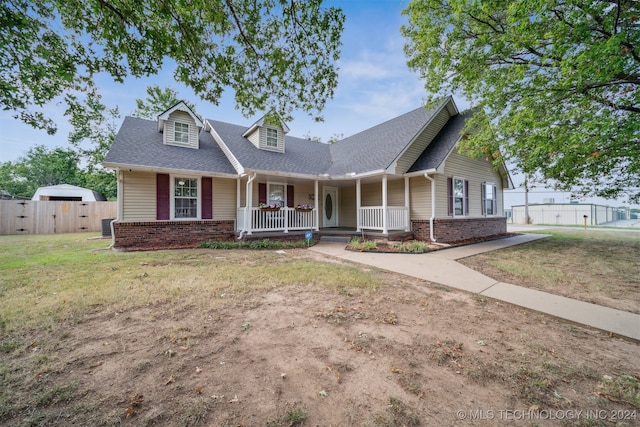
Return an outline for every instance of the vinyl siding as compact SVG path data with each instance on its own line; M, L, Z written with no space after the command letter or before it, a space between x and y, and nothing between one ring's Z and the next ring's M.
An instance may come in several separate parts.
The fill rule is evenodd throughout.
M314 193L314 186L312 182L308 184L294 184L294 198L293 205L295 206L299 204L309 204L314 205L315 201L309 199L309 195Z
M260 139L259 136L260 132L260 128L256 128L252 133L247 136L247 139L257 148L259 148Z
M213 204L213 220L236 220L236 179L213 178L212 189L213 187L213 194L212 198Z
M404 183L404 179L399 179L395 180L388 180L387 185L387 205L396 207L401 206L405 206L405 198ZM382 183L380 186L380 191L382 191Z
M436 201L436 217L441 218L448 217L447 212L447 177L457 177L465 179L469 181L469 213L468 217L482 217L481 200L481 183L486 182L491 182L495 184L497 189L497 215L493 216L502 216L504 212L503 205L503 193L504 183L498 171L494 170L493 165L489 162L483 159L474 159L464 155L459 154L456 149L447 159L445 164L444 175L438 175L436 187L437 192Z
M364 184L361 185L361 206L365 207L372 206L382 206L382 185L381 180L380 182Z
M428 220L431 216L431 183L423 176L409 178L410 190L410 218L413 220ZM445 181L445 191L446 189L446 179ZM436 189L438 188L436 183Z
M123 174L123 191L122 198L123 214L122 221L156 221L156 173L134 172L124 172Z
M194 120L188 113L181 111L173 111L170 115L164 126L164 143L166 144L192 148L199 148L198 128ZM189 144L180 143L176 143L174 130L176 121L189 124Z
M399 158L396 165L396 173L401 174L406 173L426 148L445 125L451 116L446 108L443 108L433 119L431 123L422 132Z

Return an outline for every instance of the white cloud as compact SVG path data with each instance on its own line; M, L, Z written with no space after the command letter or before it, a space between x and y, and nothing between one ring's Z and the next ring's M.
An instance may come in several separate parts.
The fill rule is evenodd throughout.
M363 79L371 79L375 80L390 77L390 70L374 62L362 60L358 60L356 61L349 61L340 67L340 77L343 78L356 80Z

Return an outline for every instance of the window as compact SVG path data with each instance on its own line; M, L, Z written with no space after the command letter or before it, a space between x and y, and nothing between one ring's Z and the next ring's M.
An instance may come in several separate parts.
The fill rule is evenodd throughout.
M277 147L278 145L278 132L276 129L268 128L266 130L266 145L270 147Z
M198 179L194 178L184 178L176 177L174 180L174 219L189 218L193 219L198 217Z
M447 178L448 200L448 215L455 216L463 216L469 214L469 204L468 193L469 195L468 181L461 178Z
M189 143L189 124L176 122L174 124L174 139L176 143L180 143L187 144Z
M497 215L497 198L496 185L492 183L482 183L482 206L483 214L488 216L493 215Z
M465 191L465 184L463 179L454 178L453 183L454 212L454 216L460 216L464 215L465 209L464 211Z
M284 184L269 184L268 197L268 205L275 204L280 206L284 208L286 199L285 194L285 188Z

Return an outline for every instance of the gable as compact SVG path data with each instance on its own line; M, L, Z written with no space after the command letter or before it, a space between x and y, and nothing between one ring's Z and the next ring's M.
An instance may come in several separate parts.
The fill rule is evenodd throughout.
M409 171L412 166L425 150L435 139L451 118L450 111L446 108L442 108L416 137L403 153L397 159L393 168L395 173L399 174L403 174Z
M174 145L191 148L199 149L199 134L204 125L198 116L182 100L162 113L158 115L158 131L163 134L163 144Z
M396 163L398 159L424 129L430 126L436 116L444 110L455 109L452 98L448 97L429 109L421 107L356 134L331 145L332 166L328 173L332 175L342 175L352 173L359 174L373 172L381 172L396 173ZM451 114L445 111L445 115Z
M192 116L185 112L181 111L173 111L168 117L164 124L163 137L163 144L182 146L185 147L199 149L198 136L200 129Z
M441 173L445 161L461 137L461 133L464 128L467 119L472 115L472 111L468 111L463 114L458 114L450 118L433 139L420 154L413 164L408 168L407 173L414 173L422 171L438 169Z
M289 129L285 123L276 114L275 119L271 117L271 122L267 119L268 115L265 115L247 129L242 136L246 138L258 149L283 153L285 152L285 134L289 132ZM272 123L276 121L279 123Z

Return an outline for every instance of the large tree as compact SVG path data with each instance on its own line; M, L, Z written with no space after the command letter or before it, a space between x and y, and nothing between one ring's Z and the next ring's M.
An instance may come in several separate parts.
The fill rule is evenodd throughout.
M136 109L132 115L138 117L154 120L158 118L156 117L180 101L184 101L188 107L192 109L195 113L196 108L194 104L186 100L180 98L179 93L174 89L170 87L161 88L159 85L154 85L146 87L147 99L136 99Z
M633 0L525 0L511 1L413 0L404 12L410 20L401 30L408 39L405 49L410 67L420 72L433 98L459 91L476 105L474 119L469 123L470 137L464 141L463 148L476 155L492 157L497 163L507 160L528 176L581 195L598 195L611 198L626 195L632 201L640 201L640 2Z
M61 95L70 106L79 106L73 94L92 90L96 73L108 73L118 82L129 76L150 76L165 66L170 58L175 64L174 78L190 87L204 100L217 104L225 88L233 88L237 105L245 114L274 110L286 118L295 108L317 116L332 95L337 83L336 61L339 57L340 38L345 17L339 8L322 8L322 0L170 0L166 1L134 0L7 0L0 4L0 103L2 109L15 111L16 118L54 134L57 127L42 107Z
M0 163L0 188L14 196L31 197L39 187L63 184L68 184L80 186L84 185L84 173L78 166L80 159L78 154L74 150L58 148L50 149L42 145L30 148L26 155L13 162Z

